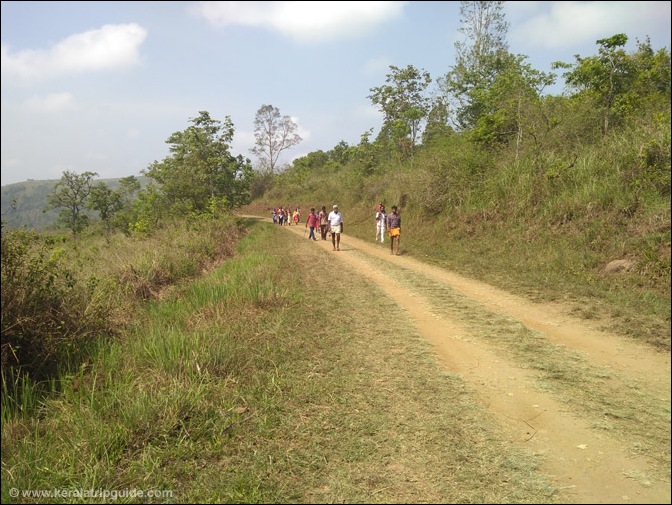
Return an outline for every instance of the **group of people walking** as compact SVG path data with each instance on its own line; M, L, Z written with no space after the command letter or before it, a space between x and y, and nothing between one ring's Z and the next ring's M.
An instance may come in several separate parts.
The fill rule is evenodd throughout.
M308 238L317 241L316 230L320 232L321 240L328 240L327 236L331 235L333 250L340 251L340 238L344 225L342 216L337 205L333 205L331 212L327 213L326 206L322 206L320 211L316 213L315 208L311 208L304 226L310 230ZM400 243L401 217L396 206L391 206L391 213L386 213L384 204L380 202L377 207L375 215L376 225L375 241L384 242L386 231L390 239L390 254L395 254L395 243L396 245L396 254L400 255ZM272 210L273 222L282 225L290 225L293 221L297 226L301 220L301 214L298 206L293 213L287 208L279 207Z
M297 226L300 221L300 217L301 215L299 206L294 209L293 213L289 207L283 207L281 206L273 209L272 214L273 223L281 225L291 225L293 221Z
M308 238L317 241L316 234L318 229L322 240L328 240L328 235L331 235L332 243L334 251L340 251L340 236L343 230L343 221L342 216L338 209L338 205L333 205L331 212L327 213L326 206L322 206L321 210L317 214L315 208L311 208L305 223L305 227L311 229ZM292 220L297 226L301 220L300 208L298 206L292 214L285 208L279 207L273 209L272 214L273 222L282 225L291 225Z
M334 251L340 251L340 236L343 230L343 221L341 213L339 212L338 205L333 205L331 212L327 213L326 206L322 206L321 210L316 214L315 208L311 208L305 226L310 229L309 239L317 240L314 232L319 228L322 241L327 239L327 235L330 234Z

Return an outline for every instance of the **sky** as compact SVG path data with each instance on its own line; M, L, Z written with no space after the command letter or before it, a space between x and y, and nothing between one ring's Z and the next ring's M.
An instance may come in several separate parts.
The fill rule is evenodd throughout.
M191 126L191 121L206 110L212 119L223 121L230 116L235 130L230 152L250 159L255 167L259 160L253 155L255 114L263 105L270 105L295 122L302 141L279 156L283 165L317 150L329 151L342 141L355 146L370 129L376 137L382 123L382 113L370 102L371 89L385 85L391 66L428 71L433 80L429 90L455 65L455 43L466 41L460 31L460 2L422 1L375 2L361 1L218 2L146 1L64 2L1 1L1 177L3 186L28 180L60 179L65 171L76 173L95 172L100 179L140 176L147 167L170 156L168 137ZM539 71L550 72L552 62L576 63L575 55L585 57L598 55L597 40L621 33L628 35L627 51L632 51L648 37L654 50L670 47L670 2L636 1L568 1L564 2L506 1L502 10L508 23L507 41L510 53L527 56L526 62ZM562 77L552 93L562 94Z

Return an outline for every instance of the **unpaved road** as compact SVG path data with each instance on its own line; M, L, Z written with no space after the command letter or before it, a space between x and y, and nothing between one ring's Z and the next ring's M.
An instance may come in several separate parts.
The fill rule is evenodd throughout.
M504 317L537 332L545 339L571 352L579 353L591 364L614 372L615 380L631 383L659 397L669 417L670 407L670 353L660 353L617 336L601 332L597 323L573 318L566 307L553 304L537 304L488 285L424 263L404 254L402 237L402 255L390 255L388 238L385 244L364 241L342 234L340 251L332 251L331 241L316 241L315 246L324 248L353 270L375 283L404 310L422 335L431 343L441 364L450 372L458 374L478 392L484 405L501 419L502 431L511 442L542 454L541 472L552 477L568 503L671 503L670 478L649 478L651 462L643 454L634 455L624 442L614 439L609 432L594 429L595 420L582 417L535 384L536 378L533 371L509 360L505 354L482 339L474 338L475 330L469 323L438 311L422 290L400 285L392 274L395 265L424 276L453 290L495 315ZM286 226L286 231L308 237L302 223L298 226Z

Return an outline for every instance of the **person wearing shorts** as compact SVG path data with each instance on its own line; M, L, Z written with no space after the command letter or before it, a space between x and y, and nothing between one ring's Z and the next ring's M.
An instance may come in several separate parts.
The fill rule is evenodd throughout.
M391 212L387 214L386 219L386 227L389 234L390 240L390 254L394 254L394 247L396 241L396 255L400 255L400 237L401 221L401 217L397 210L397 206L391 206Z
M333 210L329 213L328 218L330 229L332 241L333 249L335 251L340 251L340 237L343 230L343 222L341 213L340 213L337 205L333 205Z

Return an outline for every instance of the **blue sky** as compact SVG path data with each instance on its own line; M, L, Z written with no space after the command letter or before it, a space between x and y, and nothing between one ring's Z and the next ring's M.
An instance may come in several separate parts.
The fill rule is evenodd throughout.
M316 150L329 151L341 141L356 145L371 127L377 135L383 118L368 98L371 88L383 85L392 65L403 68L409 65L428 71L434 80L448 72L455 62L454 42L463 39L460 33L460 2L326 2L144 2L140 1L56 2L2 1L1 6L2 71L1 80L1 164L2 186L31 179L59 179L64 171L98 173L101 179L139 175L151 162L163 160L169 153L166 140L173 132L185 130L203 109L220 122L230 115L236 129L231 151L257 161L250 151L254 144L254 117L261 105L271 105L295 121L303 141L280 157L282 164ZM596 40L624 32L629 38L628 51L649 36L654 49L670 48L670 2L524 2L504 2L510 52L527 56L532 67L548 72L553 61L575 62L574 55L589 56L597 54Z

